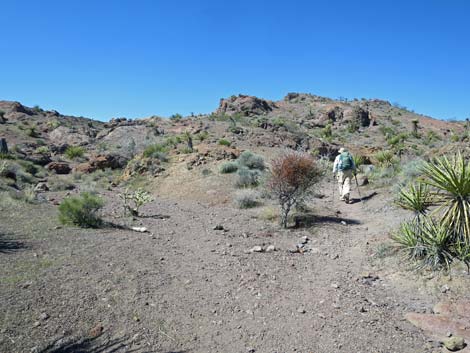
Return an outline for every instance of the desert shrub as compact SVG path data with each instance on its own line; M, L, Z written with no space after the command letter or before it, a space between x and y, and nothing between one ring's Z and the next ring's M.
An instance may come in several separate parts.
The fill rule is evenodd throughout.
M65 154L67 158L72 159L83 157L83 156L85 152L84 148L80 146L70 146L65 150Z
M416 186L414 192L408 192L408 199L400 206L413 210L422 217L416 217L413 221L403 223L394 238L401 248L407 253L410 258L419 262L420 267L427 267L433 270L442 269L448 269L454 258L460 259L470 267L470 161L466 162L463 156L459 153L450 158L444 156L436 158L429 162L424 163L420 170L423 177L419 180L420 186ZM416 212L421 209L427 209L430 203L437 206L432 213Z
M169 119L174 121L178 121L182 120L183 116L181 114L177 113L172 115L169 117Z
M221 145L226 146L230 146L231 144L231 142L225 139L219 139L218 144Z
M102 222L101 218L96 213L104 206L104 202L100 197L84 192L80 196L65 198L59 206L59 220L62 224L75 225L85 228L91 228L98 227Z
M31 137L36 138L40 136L39 132L36 129L36 127L31 127L26 130L26 134Z
M203 131L201 132L196 135L196 139L200 141L204 141L205 140L209 137L209 133L207 131Z
M140 188L133 192L132 192L127 189L122 193L119 196L123 202L124 214L129 213L133 216L138 217L140 208L144 205L148 203L153 201L151 194L141 188Z
M179 151L180 153L185 154L190 154L194 152L194 149L191 148L187 146L180 148Z
M237 160L238 164L242 167L246 167L250 169L256 169L262 171L265 169L265 166L263 157L259 155L255 154L250 151L244 151L238 158Z
M252 190L242 190L237 193L234 199L235 203L238 207L242 209L253 208L259 205L259 195L256 191Z
M49 152L49 148L46 146L41 146L37 148L36 147L35 153L40 154L48 154Z
M226 162L221 165L219 169L220 173L227 174L236 172L238 169L238 164L235 162Z
M268 182L267 187L276 198L279 203L281 211L281 226L287 227L288 219L289 214L293 207L304 201L307 196L311 194L314 185L318 182L321 172L315 163L315 160L309 155L304 153L292 151L288 152L272 161L271 175Z
M387 151L381 151L377 152L374 156L377 161L378 165L383 168L385 167L386 168L391 166L396 163L396 160L394 155L393 152L389 151L385 150Z
M52 130L53 130L57 128L61 125L61 122L57 120L51 120L47 122L47 127Z
M149 158L153 158L158 159L163 162L167 162L168 160L168 149L165 145L156 143L158 144L153 144L146 147L143 152L143 156Z
M329 123L322 129L321 134L322 137L328 140L331 140L333 135L332 134L332 124Z
M260 182L261 172L258 170L253 170L246 167L241 167L238 169L237 178L235 184L236 187L243 188L254 187L258 186Z

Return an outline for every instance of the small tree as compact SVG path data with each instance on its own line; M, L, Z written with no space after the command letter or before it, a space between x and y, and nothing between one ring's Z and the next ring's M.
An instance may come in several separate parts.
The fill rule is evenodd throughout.
M314 160L310 155L301 152L291 151L273 160L271 170L271 176L268 181L267 186L277 199L280 205L281 211L281 217L280 222L282 227L287 228L288 217L291 210L305 199L312 191L313 187L318 181L321 173Z
M152 202L153 200L152 196L146 191L140 188L135 191L131 192L127 189L121 194L118 195L123 201L124 212L126 213L129 212L132 216L137 217L139 216L139 211L140 207L147 203Z

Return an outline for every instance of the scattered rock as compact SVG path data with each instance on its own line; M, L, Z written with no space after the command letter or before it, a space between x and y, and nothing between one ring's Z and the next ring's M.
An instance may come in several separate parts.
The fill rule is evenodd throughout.
M274 245L270 245L266 248L266 252L272 252L276 251L276 249Z
M442 286L441 289L441 293L446 293L450 291L450 287L446 284Z
M444 346L450 351L453 351L451 352L462 350L466 346L464 338L456 336L453 336L443 341Z
M297 312L302 314L306 313L306 311L303 307L299 307L297 310Z
M225 230L223 226L219 224L217 226L216 224L213 228L213 230Z
M309 239L308 236L303 236L301 239L301 244L305 244L307 243Z
M33 327L38 327L42 324L38 321L36 321L35 323L34 321Z
M44 321L48 319L49 317L50 316L46 313L44 312L39 315L39 320Z
M347 224L345 221L341 221L341 224L346 226Z

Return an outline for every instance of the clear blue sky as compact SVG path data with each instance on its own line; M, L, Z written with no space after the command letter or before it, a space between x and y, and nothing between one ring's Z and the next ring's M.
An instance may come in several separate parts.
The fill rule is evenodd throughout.
M234 1L212 0L191 1L127 0L1 0L0 45L0 99L15 100L68 114L81 115L103 120L113 117L132 117L210 112L216 108L221 97L242 93L277 100L289 92L305 92L332 97L383 98L406 106L418 112L441 118L465 118L470 116L470 1L463 0L331 1Z

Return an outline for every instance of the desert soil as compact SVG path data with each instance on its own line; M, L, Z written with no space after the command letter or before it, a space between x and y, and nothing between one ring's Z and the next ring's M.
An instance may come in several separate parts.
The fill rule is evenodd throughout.
M61 227L57 222L57 207L50 202L37 205L1 204L0 213L0 352L319 352L438 352L441 348L403 318L406 312L428 312L442 296L461 295L457 289L444 292L439 289L450 280L446 277L426 277L408 271L396 255L387 255L388 234L407 214L392 208L385 192L362 189L363 196L372 195L368 200L347 205L331 198L331 183L321 188L326 197L314 199L309 205L314 215L306 225L286 230L280 230L276 223L257 217L259 210L240 210L229 204L215 207L203 202L159 197L143 209L144 216L131 224L146 227L149 232L143 233L110 227L96 230ZM117 217L120 213L117 191L103 194L108 201L105 214L108 221L123 225L129 220ZM304 236L308 237L304 253L289 253ZM255 245L265 248L274 244L274 252L249 252ZM224 230L213 230L219 224Z

